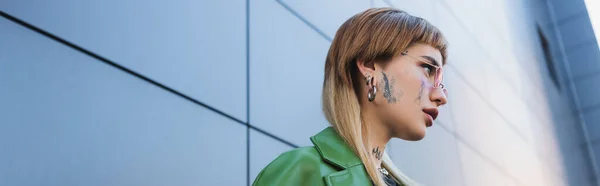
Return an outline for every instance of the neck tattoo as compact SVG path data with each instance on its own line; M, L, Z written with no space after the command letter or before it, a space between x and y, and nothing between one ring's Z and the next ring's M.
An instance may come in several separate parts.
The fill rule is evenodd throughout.
M372 152L378 160L381 160L382 153L381 152L379 149L379 147L377 147L373 149Z

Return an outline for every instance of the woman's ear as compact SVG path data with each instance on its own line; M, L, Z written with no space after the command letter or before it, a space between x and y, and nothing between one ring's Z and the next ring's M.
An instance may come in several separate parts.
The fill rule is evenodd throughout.
M366 61L362 59L357 59L356 62L357 67L359 71L362 75L364 77L369 76L373 77L375 74L375 63L371 61Z

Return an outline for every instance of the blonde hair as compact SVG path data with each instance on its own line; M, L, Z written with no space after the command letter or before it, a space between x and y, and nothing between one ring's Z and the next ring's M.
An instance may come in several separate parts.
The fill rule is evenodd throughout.
M418 43L427 44L439 50L443 58L443 64L445 64L447 43L441 32L434 26L422 18L410 15L403 11L390 8L372 8L355 15L346 21L338 30L329 49L326 59L322 97L323 110L327 119L339 134L354 151L362 161L369 176L376 185L386 185L376 169L377 165L370 155L364 144L369 144L366 136L369 126L363 120L359 99L360 92L359 75L355 60L386 62L398 55L412 45ZM383 166L389 170L395 178L407 185L415 185L416 183L402 173L391 161L387 154L384 154Z

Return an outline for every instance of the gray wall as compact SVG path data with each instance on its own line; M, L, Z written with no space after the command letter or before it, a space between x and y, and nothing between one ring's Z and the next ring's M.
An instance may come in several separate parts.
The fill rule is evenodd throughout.
M588 171L571 171L565 172L573 185L582 185L588 182L599 186L598 162L600 154L600 148L597 143L600 138L600 129L598 125L600 121L599 99L596 95L600 90L600 82L598 78L600 71L600 53L585 5L583 0L568 1L564 0L539 0L534 3L536 7L533 12L536 16L539 26L546 36L549 42L552 58L558 67L557 71L564 90L562 96L570 98L572 111L566 114L555 114L558 121L562 115L572 115L580 126L578 134L581 140L577 141L568 134L562 124L556 124L557 134L563 144L561 148L566 166L574 170L576 164L589 165ZM575 144L567 145L564 139L568 139ZM577 160L582 154L586 157L581 160ZM556 113L562 113L552 106Z
M590 42L586 39L565 41L557 36L568 32L554 33L558 20L544 19L550 15L559 15L567 1L523 0L492 1L460 0L328 0L324 1L264 0L209 1L75 0L5 0L0 2L0 117L0 185L245 185L252 182L260 170L279 154L298 146L312 145L308 138L328 125L321 112L320 97L325 55L337 28L349 17L370 7L392 6L429 20L445 33L450 43L448 64L445 69L446 84L450 90L449 104L441 109L441 115L424 140L418 142L392 141L388 150L393 159L406 174L427 185L575 185L582 186L595 184L594 173L580 123L580 104L574 104L572 95L591 96L598 91L578 87L594 79L600 65L590 62L583 65L571 65L572 79L562 66L566 47L567 62L580 61L575 55L584 48L572 49ZM538 23L549 40L560 77L560 90L550 79L537 31ZM584 109L586 122L590 129L600 110ZM576 79L574 95L568 87ZM594 108L595 103L585 102L584 108ZM597 132L590 135L597 140Z

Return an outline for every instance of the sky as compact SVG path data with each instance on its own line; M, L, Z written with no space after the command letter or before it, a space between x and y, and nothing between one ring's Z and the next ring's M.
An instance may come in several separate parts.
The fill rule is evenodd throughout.
M598 46L600 46L600 0L584 0L585 2L589 17L595 33L596 41L598 42Z

